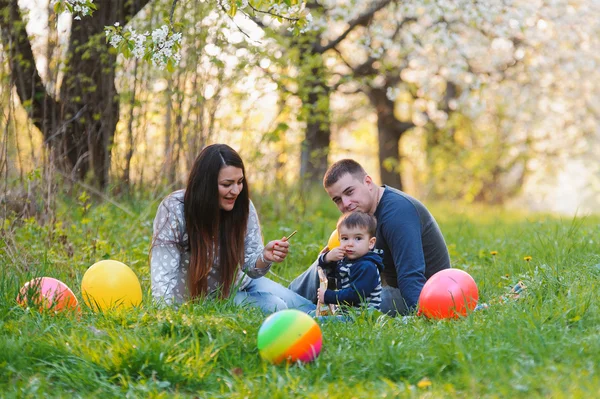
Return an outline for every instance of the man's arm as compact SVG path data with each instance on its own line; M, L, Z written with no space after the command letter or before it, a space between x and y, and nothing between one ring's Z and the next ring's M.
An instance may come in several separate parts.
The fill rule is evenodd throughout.
M416 307L422 288L426 281L425 274L425 263L422 244L420 219L416 209L407 199L406 203L388 212L379 220L381 231L391 253L397 275L397 284L409 310Z

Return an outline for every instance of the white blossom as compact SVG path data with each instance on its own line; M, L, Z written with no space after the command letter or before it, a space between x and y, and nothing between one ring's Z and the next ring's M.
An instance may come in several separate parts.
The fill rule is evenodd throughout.
M69 10L74 14L74 20L81 20L81 17L91 15L92 11L90 7L93 3L93 0L53 0L53 5L60 1L64 2Z
M112 35L109 40L110 45L114 47L115 48L117 48L119 44L123 41L123 37L119 35ZM108 32L107 33L108 35Z

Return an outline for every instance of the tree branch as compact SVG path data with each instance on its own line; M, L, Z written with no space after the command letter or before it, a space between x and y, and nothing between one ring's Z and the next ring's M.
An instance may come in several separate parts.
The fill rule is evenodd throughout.
M283 82L273 78L273 73L259 65L257 65L257 68L260 69L269 80L278 85L279 90L283 92L284 94L288 94L294 96L299 96L298 92L293 92L295 91L290 90L286 87L285 86Z
M297 22L298 18L287 17L279 14L274 13L268 10L261 10L256 8L251 4L249 2L248 6L256 13L260 13L269 15L277 18L281 18L288 21L289 22Z
M119 22L123 27L140 11L148 4L150 0L135 0L131 1L122 1L118 21L113 22ZM170 20L171 24L173 16L178 0L174 0L171 7Z
M359 77L364 77L377 74L379 72L372 65L379 59L383 58L385 53L381 55L381 57L377 58L369 56L367 60L361 64L357 66L353 66L348 62L346 61L341 52L336 46L334 49L339 55L344 64L349 67L352 71L354 76ZM392 36L391 35L391 40L395 40L400 32L404 25L410 22L414 22L418 19L411 17L406 17L397 25L395 30Z
M258 18L254 15L245 14L247 17L259 27L264 30L265 29L267 29L267 25L260 19Z
M178 2L178 0L172 0L172 3L171 8L169 21L171 25L173 24L173 20L174 12Z
M346 95L353 95L357 94L364 93L365 89L360 87L359 87L354 90L349 91L339 90L338 89L339 93ZM338 86L339 88L339 85L336 85L336 90Z
M315 46L315 51L321 54L338 45L342 41L358 26L363 26L367 25L370 20L376 12L382 9L392 2L392 0L382 0L377 3L372 7L368 10L353 20L349 22L346 30L339 36L336 39L332 40L324 46L317 44Z

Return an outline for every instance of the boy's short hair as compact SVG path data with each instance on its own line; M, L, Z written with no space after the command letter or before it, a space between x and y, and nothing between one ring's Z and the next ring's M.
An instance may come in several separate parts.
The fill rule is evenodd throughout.
M358 180L362 180L367 174L363 167L357 162L352 159L344 159L339 161L338 161L331 165L326 172L323 179L323 185L326 189L334 184L342 177L347 173L358 179Z
M337 225L338 232L339 232L339 228L343 226L349 228L353 228L357 227L366 229L368 233L370 238L376 236L377 221L375 216L363 212L357 211L344 213L339 219Z

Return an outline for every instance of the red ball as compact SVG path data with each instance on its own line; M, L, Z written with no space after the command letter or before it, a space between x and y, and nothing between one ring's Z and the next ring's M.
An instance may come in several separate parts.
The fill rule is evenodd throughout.
M471 311L476 307L478 299L478 288L473 278L465 271L451 268L440 271L433 275L424 285L419 298L419 312L429 318L439 319L452 318L456 318L460 316L466 316L467 310Z

